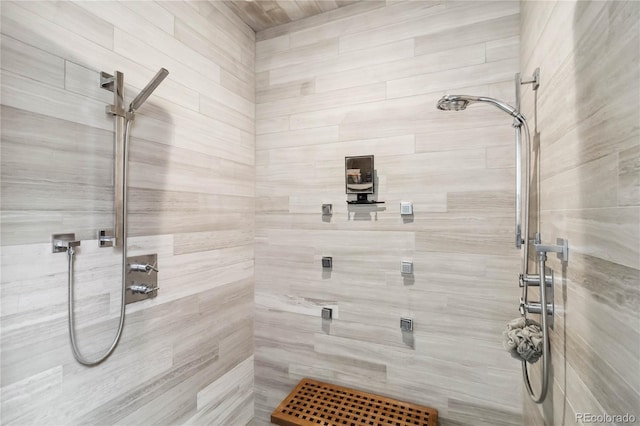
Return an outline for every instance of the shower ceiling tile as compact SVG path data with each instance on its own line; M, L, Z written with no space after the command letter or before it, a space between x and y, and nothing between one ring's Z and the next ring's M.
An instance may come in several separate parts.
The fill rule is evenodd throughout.
M255 32L301 19L332 10L358 2L359 0L291 0L281 1L277 0L267 1L236 1L224 1L247 25L249 25Z

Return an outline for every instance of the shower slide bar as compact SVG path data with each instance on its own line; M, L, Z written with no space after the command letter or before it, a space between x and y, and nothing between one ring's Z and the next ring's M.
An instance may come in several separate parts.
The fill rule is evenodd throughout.
M122 245L124 238L124 220L126 200L125 199L126 183L125 174L126 176L125 159L126 151L125 128L129 119L133 119L132 114L128 117L124 107L124 76L122 72L116 71L114 76L101 71L100 80L101 88L114 92L114 104L106 106L105 112L114 116L115 143L114 162L114 210L115 214L114 219L114 232L103 230L98 230L98 243L100 247L117 247Z
M553 274L546 275L546 252L557 252L562 254L563 259L568 259L568 247L566 242L559 246L547 245L542 245L538 234L533 242L529 240L530 210L531 160L531 137L526 118L520 111L520 92L521 86L530 84L535 92L540 87L540 72L538 67L529 80L523 80L519 73L515 74L516 107L512 106L500 100L488 97L464 95L445 95L437 103L437 108L446 111L460 111L466 109L469 104L476 103L485 103L490 104L508 114L513 118L513 126L515 130L516 154L516 177L515 246L521 250L521 270L519 282L523 290L519 308L521 315L526 317L526 313L537 314L541 316L543 340L543 381L540 393L537 397L531 387L526 361L522 365L525 385L530 396L536 403L542 402L546 397L549 380L549 328L553 326ZM539 275L529 274L529 247L532 243L538 255ZM528 286L536 286L540 288L541 298L539 302L528 302Z
M115 190L114 203L115 216L113 233L108 230L98 230L98 241L99 247L120 247L126 244L126 232L127 176L128 148L130 129L131 124L135 116L135 112L167 76L169 73L165 68L161 68L147 85L130 103L128 110L125 110L124 101L124 74L118 70L112 75L101 71L100 80L101 87L114 93L114 104L105 106L106 113L114 116L115 122L115 132L116 138L114 158L114 186Z

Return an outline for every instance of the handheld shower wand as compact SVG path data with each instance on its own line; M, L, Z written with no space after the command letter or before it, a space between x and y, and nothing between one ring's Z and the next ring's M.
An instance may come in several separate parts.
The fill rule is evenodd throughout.
M543 339L543 374L540 394L536 396L531 386L526 361L522 361L523 377L527 391L534 402L541 403L546 397L549 380L549 360L550 356L549 339L549 323L553 323L553 303L549 312L547 305L547 292L551 293L550 299L553 300L553 281L549 285L545 271L546 252L542 252L539 248L539 237L536 238L536 250L540 252L539 276L529 275L528 271L529 247L529 211L530 207L529 196L529 190L531 175L530 155L531 151L531 140L530 133L526 118L519 112L520 84L532 84L535 91L539 86L539 69L536 69L531 80L523 82L520 78L520 73L516 74L516 97L518 108L512 106L500 100L488 97L464 95L445 95L437 103L437 109L445 111L460 111L466 109L469 104L476 103L487 103L496 107L514 118L513 125L516 129L516 209L515 242L516 248L522 248L520 284L523 288L523 296L520 302L520 312L524 316L528 313L540 313L542 321ZM539 312L535 303L528 303L527 292L529 285L539 285L541 297ZM522 178L522 169L523 161L525 181L523 191ZM524 147L521 139L524 133ZM547 315L551 315L549 321Z
M124 110L124 74L118 71L112 75L102 72L100 86L114 93L114 104L106 107L107 113L114 116L115 124L115 159L114 163L115 211L115 236L106 230L98 230L98 239L99 247L121 247L122 254L121 275L121 293L119 322L116 334L109 347L98 358L90 359L84 356L78 348L75 333L74 296L74 247L81 243L67 239L56 239L54 242L59 251L66 251L68 255L68 301L69 333L73 355L78 362L86 366L94 366L106 360L113 352L119 341L123 331L125 316L125 300L127 268L127 185L128 148L130 136L130 129L136 112L170 72L162 68L134 99L129 106L129 111Z

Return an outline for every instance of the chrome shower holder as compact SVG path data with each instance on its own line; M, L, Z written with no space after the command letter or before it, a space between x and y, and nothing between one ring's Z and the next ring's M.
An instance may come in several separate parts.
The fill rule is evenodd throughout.
M61 234L52 234L51 238L52 246L52 253L63 253L68 252L69 249L73 249L73 247L79 247L81 244L80 240L76 240L75 233L63 233Z
M527 80L522 80L520 72L515 74L515 86L516 104L516 108L518 112L520 112L521 102L521 98L520 89L522 85L532 84L532 91L537 91L540 86L540 68L536 68L533 73L531 79Z
M540 69L536 68L530 80L521 80L519 72L517 75L517 81L518 79L520 85L528 84L532 84L532 89L536 92L540 85Z

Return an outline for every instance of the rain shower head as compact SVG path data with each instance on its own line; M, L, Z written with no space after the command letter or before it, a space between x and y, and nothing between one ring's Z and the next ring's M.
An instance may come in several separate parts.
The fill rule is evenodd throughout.
M470 103L481 102L486 102L491 104L502 110L512 116L520 119L523 118L522 116L515 108L508 104L493 98L462 95L444 95L437 103L437 108L441 110L450 111L457 111L464 110Z
M129 109L130 112L133 112L139 108L159 85L168 75L169 71L162 67L158 72L142 91L137 95L131 103Z

